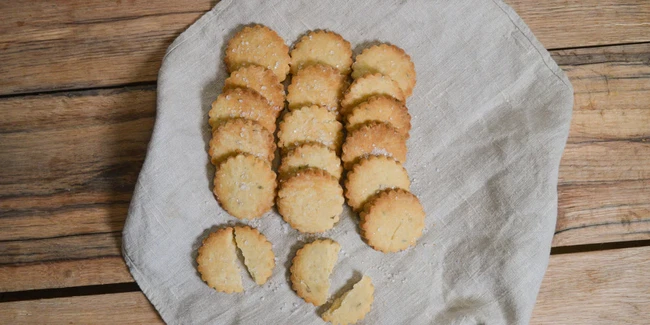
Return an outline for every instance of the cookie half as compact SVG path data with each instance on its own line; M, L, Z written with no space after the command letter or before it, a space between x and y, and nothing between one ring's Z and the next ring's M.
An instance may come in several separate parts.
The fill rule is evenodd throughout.
M360 214L360 226L362 235L370 246L379 251L386 253L403 250L415 244L417 240L422 234L425 223L425 212L417 197L408 191L401 189L391 189L380 193L365 205L364 209Z
M217 230L204 239L202 245L198 250L198 258L197 256L198 269L202 279L211 287L218 291L227 293L242 292L243 288L240 270L237 264L237 256L235 243L233 237L233 229L229 227Z
M240 219L251 219L260 217L265 213L272 209L276 186L276 176L268 162L249 154L238 154L240 155L230 157L219 165L215 174L214 183L214 193L218 201L225 210L230 214Z
M341 157L345 168L348 169L358 160L366 156L387 156L392 157L401 163L405 163L407 153L406 140L396 129L386 123L378 122L371 122L354 130L348 134L342 147L342 153Z
M252 65L243 67L231 73L231 74L225 81L224 89L233 88L248 88L257 92L265 98L276 112L276 116L281 112L284 107L285 94L283 85L280 82L277 77L272 71L260 66Z
M287 175L302 169L310 167L322 169L338 179L341 177L342 169L340 158L337 156L335 151L319 143L305 143L288 151L282 160L279 170L280 175Z
M389 77L378 73L376 74L367 74L354 80L345 93L342 101L341 102L341 114L345 116L349 113L352 108L373 96L384 95L392 97L401 102L405 102L405 96L397 83Z
M342 74L336 69L329 66L317 64L308 66L298 71L291 79L291 83L288 87L287 102L290 110L294 110L306 106L316 105L327 108L329 111L338 112L344 91L348 88L347 76Z
M214 129L219 124L231 118L243 118L252 120L257 122L267 129L271 133L275 132L276 122L276 113L267 100L254 90L246 88L230 88L223 91L212 104L211 110L209 112L209 123Z
M319 307L326 302L330 286L329 278L338 259L338 254L340 250L340 245L336 242L330 239L319 239L305 245L297 251L290 267L292 287L300 297L301 297L307 302Z
M278 140L278 148L287 149L309 142L314 142L322 144L333 150L338 151L343 140L342 125L337 119L335 113L327 110L326 108L318 106L310 106L294 110L284 115L283 120L279 123Z
M236 245L241 250L246 268L258 285L264 284L272 274L275 264L275 256L272 249L272 245L265 236L261 234L258 230L247 226L236 226L234 230Z
M353 286L353 288L345 293L340 297L335 299L331 306L326 312L321 315L322 319L335 325L342 325L353 324L363 319L370 310L374 299L374 286L371 279L364 275L363 278Z
M211 162L216 166L228 157L241 153L247 153L260 158L270 163L274 158L276 146L273 135L265 128L255 121L239 118L234 118L217 125L212 134L212 137L209 143L209 154L211 158Z
M409 190L410 186L410 181L406 170L401 164L390 157L382 156L370 156L360 160L347 175L345 185L347 202L355 211L361 209L365 203L377 193L386 189L399 188Z
M396 81L403 92L406 98L410 97L415 86L416 82L416 74L415 67L409 55L402 49L396 46L388 44L379 44L363 50L362 53L356 56L355 61L352 67L353 71L351 76L355 79L363 76L367 74L380 73L387 76Z
M290 54L291 58L291 73L296 74L299 70L311 65L318 64L328 65L338 70L345 75L350 74L350 67L352 63L352 51L350 43L337 33L319 30L310 32L299 40L294 47Z
M280 36L276 32L265 26L259 25L245 27L230 39L227 46L224 61L230 72L235 71L244 66L252 65L256 65L264 67L272 71L277 77L280 82L284 80L289 71L290 56L288 47Z
M337 179L325 171L315 168L307 168L298 171L281 182L277 198L277 207L284 220L297 230L306 233L318 233L331 229L338 220L343 210L343 191Z
M373 121L383 122L391 125L403 136L408 139L411 126L411 117L406 106L401 102L389 96L373 96L366 101L354 107L348 115L346 127L349 132L363 124Z

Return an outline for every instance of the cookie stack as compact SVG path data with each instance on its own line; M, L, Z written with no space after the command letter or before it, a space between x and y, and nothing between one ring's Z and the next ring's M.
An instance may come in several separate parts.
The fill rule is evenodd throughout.
M244 28L229 41L225 55L225 63L231 74L226 80L222 92L213 103L209 115L209 122L213 130L209 151L211 161L216 167L214 182L214 193L222 207L230 214L240 219L250 219L259 217L272 209L276 186L276 175L271 167L275 154L276 147L273 134L276 128L276 120L284 107L285 94L282 82L288 74L290 58L288 48L283 39L272 30L264 26L256 25Z
M379 44L366 49L357 56L352 67L352 76L354 81L346 92L341 103L348 133L342 148L342 160L345 168L348 172L345 182L347 202L355 211L359 212L361 233L368 244L375 249L384 252L396 252L412 246L421 235L424 227L424 211L418 199L409 190L410 182L406 169L401 165L406 162L407 150L406 141L409 136L411 118L405 105L405 101L412 93L416 80L414 65L408 55L400 48L387 44Z
M279 169L281 181L277 199L278 210L285 221L300 232L309 233L320 233L332 228L343 211L343 191L339 183L342 172L339 155L340 149L343 138L343 127L340 121L340 103L346 88L352 62L352 53L350 44L339 35L328 31L312 31L301 38L291 52L291 69L292 77L287 96L288 111L283 117L277 134L279 147L283 154L281 165Z

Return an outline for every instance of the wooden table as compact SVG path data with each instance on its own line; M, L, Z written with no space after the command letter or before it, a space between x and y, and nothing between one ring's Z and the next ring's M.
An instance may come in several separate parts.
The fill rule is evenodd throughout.
M158 315L133 281L120 255L121 233L135 183L154 123L157 72L165 49L179 33L214 5L216 1L66 0L15 0L0 2L0 248L0 324L49 323L161 323ZM561 163L559 185L559 212L551 259L533 316L532 324L647 324L650 320L650 0L549 0L509 0L569 76L575 89L575 105L569 140Z

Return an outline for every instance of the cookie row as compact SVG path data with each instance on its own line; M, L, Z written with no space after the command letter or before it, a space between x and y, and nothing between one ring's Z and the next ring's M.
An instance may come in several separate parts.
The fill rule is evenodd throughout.
M284 153L280 169L280 182L277 200L278 211L286 222L299 231L309 233L323 232L333 227L343 210L344 199L343 190L339 183L342 169L338 155L343 138L343 126L340 120L340 104L344 92L348 86L348 76L352 62L352 52L350 44L339 35L328 31L311 31L300 39L291 52L291 67L292 77L287 96L288 110L279 124L278 145Z
M343 112L348 133L342 148L342 159L344 166L348 171L345 183L347 203L360 215L361 235L370 246L382 252L396 252L412 246L421 235L424 225L424 211L417 197L409 192L410 184L408 173L402 164L406 162L407 150L406 144L411 126L411 118L404 101L410 96L415 85L415 70L409 56L401 49L393 45L379 44L365 50L357 56L352 68L354 81L346 93L342 102Z
M277 118L284 107L285 91L281 81L285 79L288 72L290 59L288 49L282 38L266 26L257 25L244 28L229 40L224 61L231 74L225 81L223 91L212 104L209 114L209 123L214 131L208 147L211 161L216 167L214 182L214 193L221 206L230 214L240 219L256 218L271 210L274 201L276 186L276 175L270 166L275 156L276 147L274 136Z

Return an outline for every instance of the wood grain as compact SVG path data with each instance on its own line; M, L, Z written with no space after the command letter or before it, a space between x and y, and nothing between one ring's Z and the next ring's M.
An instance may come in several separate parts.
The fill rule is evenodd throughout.
M147 86L4 98L0 99L0 158L3 164L0 173L0 279L14 277L18 271L26 273L24 280L9 284L15 290L91 285L93 270L66 278L65 274L76 262L81 264L106 256L105 263L118 263L111 267L116 276L94 280L98 283L123 282L130 281L130 277L120 257L121 233L131 196L152 130L155 111L155 87ZM570 139L560 168L559 213L554 246L578 245L605 242L650 239L650 144L641 140L650 137L649 123L633 123L650 118L649 90L646 58L650 55L650 44L554 52L554 58L563 64L576 88L576 101ZM28 278L45 270L58 275L50 281L46 279L29 284ZM608 116L612 110L618 117L633 112L633 118L604 122L602 116ZM602 90L604 72L610 80L608 91ZM636 76L629 66L640 66ZM590 93L579 89L591 89L591 104L587 105ZM575 123L582 120L584 127Z
M531 324L573 324L577 325L620 324L647 324L650 316L650 247L635 248L601 251L585 253L556 255L552 256L540 291L531 322Z
M161 61L166 49L176 36L217 2L209 0L183 1L158 1L153 6L150 1L136 0L111 2L96 0L88 1L76 0L55 2L44 0L32 1L21 0L0 2L0 12L4 13L0 26L0 94L16 94L56 90L101 87L155 81ZM642 0L614 1L586 0L554 0L546 1L524 0L508 0L547 48L559 48L650 41L650 2Z
M549 267L542 285L530 324L645 324L650 317L650 258L650 247L633 248L551 256ZM156 312L142 293L138 292L0 303L0 323L7 324L112 324L116 323L163 324Z

